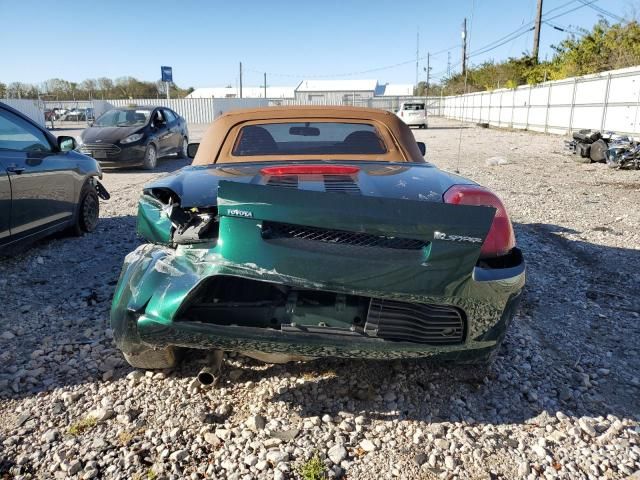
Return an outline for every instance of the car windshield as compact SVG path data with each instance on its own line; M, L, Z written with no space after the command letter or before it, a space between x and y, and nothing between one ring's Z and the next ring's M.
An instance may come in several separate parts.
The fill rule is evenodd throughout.
M404 104L402 109L406 111L409 110L415 111L424 110L425 107L423 103L411 103L409 104Z
M146 110L122 109L113 109L106 112L95 121L94 126L105 127L124 127L140 125L140 126L146 124L150 116L150 111Z
M377 129L372 124L358 123L316 122L272 123L248 125L241 128L232 151L233 156L292 155L329 155L352 154L368 155L383 154L387 152L387 148Z

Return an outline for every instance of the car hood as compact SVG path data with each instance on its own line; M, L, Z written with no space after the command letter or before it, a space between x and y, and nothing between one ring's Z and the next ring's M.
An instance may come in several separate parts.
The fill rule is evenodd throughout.
M451 173L442 171L430 164L410 164L379 162L331 162L331 164L345 164L358 166L361 170L355 175L294 175L274 176L264 175L259 171L264 167L278 165L277 161L257 164L233 164L186 167L175 173L148 184L144 190L169 189L177 195L183 208L217 206L218 185L220 181L231 181L243 183L322 192L433 202L443 202L442 195L452 184L474 184L470 180ZM296 162L286 162L279 165L291 165Z
M84 143L93 143L98 142L111 143L115 143L123 139L132 134L137 132L143 128L139 125L135 126L129 127L98 127L96 126L87 128L81 133L81 137Z

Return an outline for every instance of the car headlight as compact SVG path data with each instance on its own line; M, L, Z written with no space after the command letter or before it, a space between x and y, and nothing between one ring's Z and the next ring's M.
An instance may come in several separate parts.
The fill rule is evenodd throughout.
M138 141L143 138L144 134L142 133L137 133L130 135L119 142L122 144L126 144Z

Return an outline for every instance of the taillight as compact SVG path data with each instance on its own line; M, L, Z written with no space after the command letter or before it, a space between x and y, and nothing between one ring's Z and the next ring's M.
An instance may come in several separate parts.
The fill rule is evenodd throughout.
M305 165L300 164L296 165L292 165L268 167L263 168L259 171L263 175L279 176L288 175L348 175L358 173L360 169L354 166L332 165L321 164L319 165Z
M475 185L454 185L446 191L443 198L445 203L454 204L484 206L490 206L496 208L496 212L490 229L481 249L481 257L492 257L505 255L511 251L515 246L515 238L512 226L504 205L498 197L493 193L485 188Z

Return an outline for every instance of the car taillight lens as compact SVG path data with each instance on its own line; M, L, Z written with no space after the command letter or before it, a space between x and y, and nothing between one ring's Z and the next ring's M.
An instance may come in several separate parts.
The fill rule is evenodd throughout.
M358 173L360 169L354 166L330 165L320 164L322 165L292 165L268 167L263 168L259 171L263 175L279 176L288 175L348 175Z
M490 191L482 187L474 185L454 185L445 192L444 197L445 203L454 204L484 206L488 206L496 208L496 212L489 232L483 243L481 250L481 257L492 257L505 255L511 251L515 246L515 238L512 226L504 205L498 197Z

